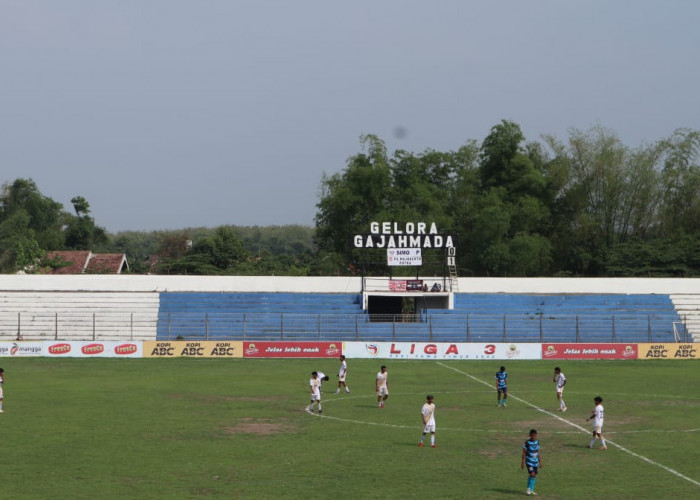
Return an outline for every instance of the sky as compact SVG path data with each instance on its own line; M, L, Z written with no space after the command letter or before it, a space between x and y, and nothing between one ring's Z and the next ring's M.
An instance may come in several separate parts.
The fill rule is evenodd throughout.
M492 127L506 119L519 124L529 142L550 133L565 142L570 130L602 126L614 131L627 146L636 147L664 139L680 128L700 129L700 3L696 0L575 1L571 0L443 0L432 2L408 0L354 0L350 2L307 0L0 0L0 184L31 177L42 193L72 210L71 197L82 196L89 202L95 222L110 232L179 229L188 227L314 225L322 177L344 171L349 157L362 152L359 136L373 133L386 142L390 155L398 149L414 152L456 150L470 139L482 143Z

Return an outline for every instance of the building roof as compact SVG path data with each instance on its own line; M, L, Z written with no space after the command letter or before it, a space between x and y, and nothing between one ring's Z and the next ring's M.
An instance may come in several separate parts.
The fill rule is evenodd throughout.
M128 270L128 264L125 254L106 253L100 254L95 254L90 251L53 251L47 253L46 259L65 264L54 267L46 267L43 271L44 274L121 274L124 269Z

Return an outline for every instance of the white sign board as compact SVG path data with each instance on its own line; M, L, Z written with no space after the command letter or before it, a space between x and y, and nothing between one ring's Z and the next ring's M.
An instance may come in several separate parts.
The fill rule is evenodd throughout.
M418 266L422 265L422 261L421 248L387 248L387 258L389 266Z
M541 359L541 344L537 343L451 343L437 342L433 343L417 342L344 342L343 349L343 354L350 358L402 359L419 360L446 360L450 359L465 360L478 360L485 359L498 360L521 359Z

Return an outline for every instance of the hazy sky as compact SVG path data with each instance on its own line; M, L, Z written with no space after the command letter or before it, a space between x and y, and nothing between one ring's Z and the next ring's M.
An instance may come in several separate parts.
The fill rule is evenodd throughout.
M341 172L350 156L360 152L359 135L372 132L385 140L389 149L454 151L471 138L480 142L503 118L519 123L529 141L551 133L565 140L571 127L586 130L598 124L614 130L632 148L667 137L680 127L700 128L700 2L696 0L585 0L414 1L410 0L297 1L235 0L0 0L0 182L10 182L19 177L34 179L42 193L72 209L70 199L78 194L89 200L96 222L110 231L174 229L196 226L313 224L322 174Z

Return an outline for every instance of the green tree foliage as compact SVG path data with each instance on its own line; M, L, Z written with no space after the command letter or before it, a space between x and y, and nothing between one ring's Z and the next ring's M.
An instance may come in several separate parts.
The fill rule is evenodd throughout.
M0 222L9 218L21 210L29 216L28 226L33 230L38 245L45 250L58 250L63 248L64 241L62 227L68 214L64 210L61 204L43 195L39 190L35 182L30 179L17 179L13 182L3 184L0 199Z
M44 251L40 247L34 231L31 227L31 218L25 210L19 209L14 211L11 215L0 222L0 273L12 273L22 270L31 270L44 255Z
M108 239L105 229L96 225L94 220L90 215L90 206L84 197L78 196L71 199L76 215L74 216L70 215L66 215L65 241L65 247L70 250L96 250L97 248L106 244Z
M697 161L700 148L700 132L680 128L670 138L632 149L623 144L615 133L601 126L585 131L571 129L566 143L546 135L541 142L527 142L518 124L504 120L492 128L480 146L471 140L456 152L445 153L429 150L419 155L399 150L389 157L381 140L375 136L362 137L363 152L350 158L344 171L329 177L324 175L316 220L319 252L312 268L334 274L357 273L357 264L362 258L378 264L385 260L384 250L351 250L350 236L369 232L369 221L435 221L442 231L459 234L458 261L460 275L487 276L558 276L657 275L686 276L700 274L695 244L700 238L700 168ZM386 266L379 264L368 270L387 272Z

